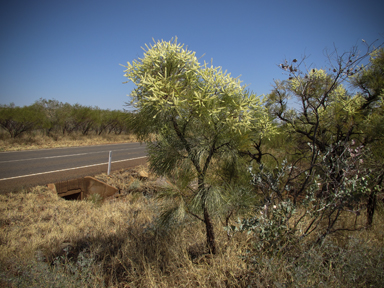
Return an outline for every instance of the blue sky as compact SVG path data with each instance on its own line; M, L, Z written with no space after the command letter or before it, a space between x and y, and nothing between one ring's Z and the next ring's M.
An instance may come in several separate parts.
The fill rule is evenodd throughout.
M0 13L0 104L14 103L19 106L29 105L40 98L53 99L73 104L77 103L88 106L97 106L104 109L122 109L129 100L127 96L133 88L133 83L122 84L125 80L122 64L142 56L145 43L153 43L152 38L168 40L175 36L199 57L206 54L200 61L213 61L213 65L222 67L236 77L242 75L239 79L258 95L269 93L274 80L287 78L277 66L285 59L299 59L304 55L309 56L306 63L319 68L326 66L325 48L332 50L335 45L340 52L348 51L354 44L364 48L360 39L365 39L369 44L379 38L378 44L384 42L384 0L348 1L327 0L319 1L253 1L249 0L225 1L175 1L85 0L67 1L47 0L2 1Z

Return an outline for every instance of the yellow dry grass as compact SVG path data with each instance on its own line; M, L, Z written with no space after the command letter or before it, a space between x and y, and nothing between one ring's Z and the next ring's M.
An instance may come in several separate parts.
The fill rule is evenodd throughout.
M66 147L85 146L93 145L110 144L120 143L137 142L136 136L132 135L116 135L112 134L104 135L85 135L75 134L67 136L58 135L53 137L43 136L38 134L34 135L29 135L27 134L15 139L12 139L3 134L0 138L0 152L11 151L32 150L37 149L60 148Z
M59 197L46 187L35 187L32 191L28 192L6 195L8 196L1 195L1 206L0 206L2 217L1 221L2 243L7 243L1 246L0 253L2 260L8 259L14 257L24 257L37 249L55 249L60 247L64 243L75 243L80 239L112 235L121 230L135 211L146 209L136 220L145 222L149 214L150 205L144 206L140 203L131 203L128 197L123 201L108 203L99 207L95 206L92 202L84 201L66 201Z
M118 186L122 194L121 198L105 200L102 204L92 201L64 201L46 187L39 186L27 191L0 196L0 286L11 287L310 287L350 287L352 282L357 287L368 287L384 281L380 259L384 259L383 210L376 214L374 229L332 236L322 247L312 248L304 242L288 253L271 255L254 249L253 238L245 233L234 233L230 239L218 221L216 225L216 234L219 251L217 255L206 254L205 244L205 231L203 223L192 217L182 225L176 224L168 228L157 224L163 202L154 197L161 186L162 180L149 173L145 165L135 169L117 171L108 176L104 174L96 176L112 185ZM338 246L337 241L344 241Z
M40 283L37 279L41 278L50 281L49 265L58 261L74 261L79 269L79 254L98 261L98 270L92 268L91 274L96 276L92 278L92 285L124 283L136 287L179 287L179 285L193 287L202 283L224 283L229 277L236 281L236 274L246 267L239 257L236 262L227 260L228 257L233 258L235 251L228 248L224 257L215 259L206 258L204 226L192 219L187 227L175 227L171 229L158 229L156 221L160 212L160 204L152 194L144 193L151 183L155 185L155 178L146 171L146 167L142 166L132 171L119 171L113 174L116 177L101 175L97 176L112 184L122 184L121 176L128 179L122 198L105 201L102 205L88 201L66 201L59 197L46 187L39 186L27 191L0 196L0 261L3 272L8 278L17 279L26 285L30 285L29 279L24 279L19 267L27 269L31 266L41 267L41 263L47 263L47 267L40 268L32 278ZM220 232L218 237L226 241L226 233ZM141 183L133 189L131 184L137 180ZM179 271L175 275L170 272Z

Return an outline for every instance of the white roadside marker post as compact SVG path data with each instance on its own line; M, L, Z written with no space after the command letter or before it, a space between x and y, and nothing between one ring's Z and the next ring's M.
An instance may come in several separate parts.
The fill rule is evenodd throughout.
M110 175L111 163L112 155L112 151L109 151L109 155L108 168L107 175Z

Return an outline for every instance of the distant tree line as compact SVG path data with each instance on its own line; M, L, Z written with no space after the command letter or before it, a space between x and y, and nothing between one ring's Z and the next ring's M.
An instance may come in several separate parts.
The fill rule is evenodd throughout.
M35 131L42 131L45 135L50 136L61 134L64 135L70 135L74 133L80 133L83 135L88 135L92 133L98 135L111 133L116 134L128 133L128 124L131 113L127 111L102 109L98 107L93 107L76 104L63 103L56 100L52 100L40 99L33 104L28 106L18 107L12 103L8 105L0 105L0 127L6 131L12 139L18 137L24 133Z

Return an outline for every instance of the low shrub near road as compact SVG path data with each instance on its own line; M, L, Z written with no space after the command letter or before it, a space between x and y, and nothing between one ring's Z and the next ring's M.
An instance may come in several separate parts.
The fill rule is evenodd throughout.
M96 177L120 188L121 196L117 199L110 199L100 204L93 201L65 201L45 187L39 186L27 191L0 196L0 272L1 286L10 287L381 287L384 282L384 255L383 208L380 204L371 229L346 233L342 232L331 235L320 245L313 245L311 241L298 239L293 236L289 239L294 245L281 241L275 251L259 249L253 235L243 232L233 234L217 228L218 251L216 255L208 254L205 243L205 231L203 223L194 217L188 218L182 223L174 223L169 226L160 225L159 220L165 200L154 197L168 181L150 174L143 166L133 170L116 171L109 176L104 174ZM216 227L223 227L219 222ZM285 250L281 247L291 247Z

